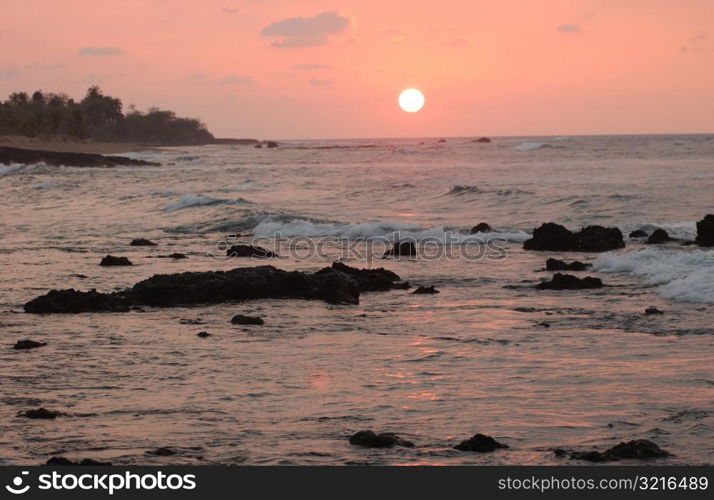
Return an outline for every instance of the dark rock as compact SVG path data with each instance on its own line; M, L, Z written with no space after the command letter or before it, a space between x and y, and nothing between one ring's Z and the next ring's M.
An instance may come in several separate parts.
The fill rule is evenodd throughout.
M411 294L436 294L440 293L440 291L436 289L433 285L429 286L420 286Z
M106 255L101 261L99 265L102 266L129 266L133 265L127 257L117 257L110 255Z
M136 239L135 239L130 242L130 246L157 246L157 244L147 239L140 238Z
M146 452L146 454L158 456L172 456L177 454L178 453L174 450L170 448L166 447L161 447L156 449L152 450Z
M633 440L626 443L622 442L615 446L603 452L595 451L577 451L570 454L571 459L588 461L593 462L610 462L622 459L652 460L672 456L670 452L662 449L654 443L645 439Z
M395 257L402 256L417 256L417 249L416 244L412 241L402 241L400 242L395 242L392 249L387 250L384 255L384 257L391 256Z
M43 407L41 407L37 409L28 410L24 412L21 412L17 415L19 416L31 419L54 419L63 414L57 411L48 410Z
M658 244L667 242L675 240L670 237L666 231L662 229L656 229L648 238L646 242L648 244Z
M274 141L270 140L266 141L265 140L266 147L269 148L276 148L278 147L278 143Z
M705 247L710 247L714 246L714 214L707 214L702 220L697 222L697 236L695 240L697 245Z
M53 466L110 466L113 464L110 462L103 462L97 461L93 459L86 458L80 461L74 462L64 457L60 456L61 457L53 457L48 460L44 465Z
M601 288L603 284L599 278L587 277L581 279L575 276L567 274L556 273L553 277L551 281L541 282L535 287L542 290L546 289L551 290L573 290L584 289Z
M13 348L19 350L37 348L48 345L43 342L34 341L29 339L24 339L26 340L21 340L17 341Z
M477 433L469 439L464 441L453 447L456 449L461 451L478 452L491 452L503 448L509 448L508 445L498 442L493 437Z
M414 443L403 439L393 433L383 433L377 434L370 430L362 430L351 436L349 440L350 444L357 445L369 448L390 448L394 446L414 447Z
M25 304L25 312L34 313L126 312L133 306L171 307L270 298L323 300L333 304L358 304L360 292L389 290L401 287L397 275L384 269L360 270L337 263L312 274L296 271L286 271L270 266L238 268L228 271L188 272L153 276L136 284L132 288L119 292L104 294L95 291L85 292L73 290L53 290Z
M645 309L645 315L659 315L664 314L663 311L660 310L653 306L651 306Z
M487 233L492 231L491 227L488 223L482 222L471 228L471 234L483 233Z
M491 143L492 141L490 138L486 137L481 137L481 138L473 140L473 142L478 143Z
M648 234L643 230L639 229L633 231L629 233L629 238L647 238Z
M88 276L81 274L72 274L71 277L74 277L80 279L87 279L88 277Z
M574 261L570 263L565 262L554 258L549 258L546 262L546 270L551 271L560 271L564 270L573 271L583 271L590 267L590 265L583 263L579 261Z
M232 257L250 257L267 258L278 257L275 253L268 249L252 245L239 244L231 247L227 250L227 256Z
M115 293L108 294L104 293L99 293L94 289L88 292L84 292L71 289L65 290L52 290L45 295L36 298L25 304L24 311L28 313L40 314L49 313L78 313L99 311L114 312L126 312L130 310L130 304L125 298Z
M169 258L177 260L180 259L185 259L189 258L184 254L180 253L173 253L171 254L154 256L157 258Z
M59 166L92 167L98 167L105 166L109 167L118 166L156 166L160 165L159 163L144 161L118 156L106 156L98 154L47 151L41 150L31 150L7 147L0 147L0 163L8 165L13 163L28 164L45 163L46 165Z
M197 334L198 337L202 338L206 338L210 336L211 336L211 334L207 332L203 331Z
M440 139L440 140L436 142L440 143L447 143L447 140L445 139Z
M231 324L248 325L263 325L264 321L262 318L249 316L239 314L234 316L231 320Z
M262 144L256 144L255 143L254 148L258 148L259 149L263 147Z
M524 242L524 249L540 251L567 251L602 252L625 247L622 232L617 228L607 228L600 226L588 226L575 233L573 233L561 225L553 223L545 223L534 230L532 238Z

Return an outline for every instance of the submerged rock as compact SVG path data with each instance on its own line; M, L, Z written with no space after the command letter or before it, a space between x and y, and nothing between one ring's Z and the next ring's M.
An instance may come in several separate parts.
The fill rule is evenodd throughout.
M404 256L417 256L417 249L416 244L412 241L402 241L400 242L395 242L392 249L387 250L384 255L384 257L393 256L393 257Z
M714 246L714 214L707 214L702 220L697 222L697 236L695 240L697 245L705 247L710 247Z
M227 250L226 255L229 257L250 257L267 258L278 257L275 253L268 249L262 247L251 245L239 244L231 247Z
M395 446L414 447L414 443L401 438L395 434L390 432L377 434L371 430L362 430L352 435L349 440L350 444L371 448L389 448Z
M211 334L207 332L204 331L197 333L197 335L200 338L207 338L207 337L211 336Z
M62 456L51 458L44 464L50 466L110 466L113 464L110 462L102 462L87 458L83 459L84 460L74 462Z
M482 222L471 228L471 234L483 233L487 233L492 231L491 227L488 223Z
M583 263L579 261L574 261L570 263L553 258L549 258L546 262L546 269L550 271L559 271L563 270L576 271L583 271L590 267L590 265Z
M447 143L447 140L442 138L443 139L438 140L437 143Z
M133 265L130 260L126 257L118 257L110 255L106 255L101 261L99 265L102 266L129 266Z
M653 306L651 306L645 309L645 315L659 315L664 314L663 311L660 310Z
M492 141L490 138L486 137L481 137L481 138L473 140L473 142L478 143L491 143Z
M666 231L662 229L656 229L648 238L646 242L648 244L658 244L667 242L675 240L670 237Z
M595 225L586 227L575 233L561 225L553 223L545 223L534 230L532 238L524 242L524 249L540 251L571 251L594 252L603 252L625 247L622 232L617 228L609 228Z
M441 292L432 285L428 286L420 286L411 294L437 294Z
M231 324L250 325L264 325L264 320L259 317L255 317L239 314L234 316L231 320Z
M40 342L28 339L23 340L18 340L13 348L17 350L23 350L37 348L48 345L44 342Z
M43 407L26 411L18 413L18 417L19 416L31 419L56 419L57 417L62 415L62 413L58 411L48 410Z
M154 257L157 258L170 258L176 260L181 259L185 259L189 258L184 254L180 253L171 253L173 254L163 255L158 255Z
M615 446L602 452L596 450L588 451L575 451L570 454L571 459L588 461L593 462L606 462L617 461L621 459L627 459L650 460L673 456L670 452L662 449L657 445L651 441L644 439L640 439L627 442L622 442ZM557 451L563 450L556 450L556 456L564 456L565 453L558 454Z
M469 439L464 441L453 447L456 449L461 451L476 452L491 452L497 449L504 449L510 447L507 445L496 441L493 437L477 433Z
M130 246L157 246L157 244L147 239L141 238L137 238L139 239L135 239L130 242Z
M587 277L581 279L575 276L567 274L556 273L553 277L551 281L540 282L535 288L543 290L545 289L552 290L572 290L585 289L600 288L604 285L599 278Z
M633 231L629 233L629 238L647 238L648 234L643 230L639 229Z
M189 272L171 274L159 274L135 284L132 288L112 293L84 292L73 290L53 290L28 302L24 307L25 312L34 313L126 312L133 306L171 307L270 298L323 300L333 304L358 304L360 292L383 291L401 287L398 275L384 269L360 270L336 263L313 274L296 271L287 271L268 266L238 268L228 271Z

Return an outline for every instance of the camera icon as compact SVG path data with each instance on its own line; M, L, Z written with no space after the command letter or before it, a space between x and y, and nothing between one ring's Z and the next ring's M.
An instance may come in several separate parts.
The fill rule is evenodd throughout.
M29 471L22 471L20 476L14 477L12 481L12 485L6 485L6 490L13 494L24 494L30 489L29 485L22 486L24 480L23 476L29 475Z

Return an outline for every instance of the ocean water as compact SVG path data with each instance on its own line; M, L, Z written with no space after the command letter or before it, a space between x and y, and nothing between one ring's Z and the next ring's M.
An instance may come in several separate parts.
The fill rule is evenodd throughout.
M160 167L84 168L0 165L0 464L38 464L55 455L136 464L569 464L553 455L550 448L604 449L624 440L645 438L676 454L667 464L714 464L714 251L673 243L654 247L630 240L624 249L604 254L526 252L521 244L540 223L553 220L575 230L588 223L619 227L623 232L660 227L685 241L696 236L695 222L714 210L714 136L669 136L498 138L486 145L467 138L425 139L282 142L279 149L219 146L156 149L130 155L162 162ZM223 269L267 263L262 261L223 258L226 243L255 239L282 254L269 263L281 268L314 271L340 258L353 267L384 266L415 285L436 285L439 295L414 295L402 290L362 294L359 306L333 306L319 301L273 300L112 314L34 315L22 313L23 303L54 288L120 290L157 273ZM601 277L607 288L565 292L536 290L548 256L595 263L588 275ZM368 450L349 445L348 436L361 429L397 432L417 447ZM415 259L380 259L385 244L399 234L424 242L433 252ZM485 454L460 453L451 447L478 432L494 436L511 448ZM16 413L41 406L68 414L50 421L21 419ZM105 254L128 256L135 266L108 269L97 265ZM263 316L263 326L232 326L230 318L237 313ZM13 351L12 344L25 337L49 343L31 351ZM485 220L495 231L472 237L467 230ZM178 454L160 458L146 453L157 447L173 447ZM138 236L156 241L157 247L130 247L129 242ZM186 253L189 259L150 258L175 252ZM643 315L647 306L657 306L664 315ZM203 340L195 335L202 330L214 334Z

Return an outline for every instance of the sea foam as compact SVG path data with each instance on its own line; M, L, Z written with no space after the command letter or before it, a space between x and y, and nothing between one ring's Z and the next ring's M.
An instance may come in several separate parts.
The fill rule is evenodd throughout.
M166 206L164 211L174 211L196 206L204 206L222 204L253 204L250 201L243 198L239 198L234 200L214 198L212 197L200 194L188 194L181 197L181 199Z

